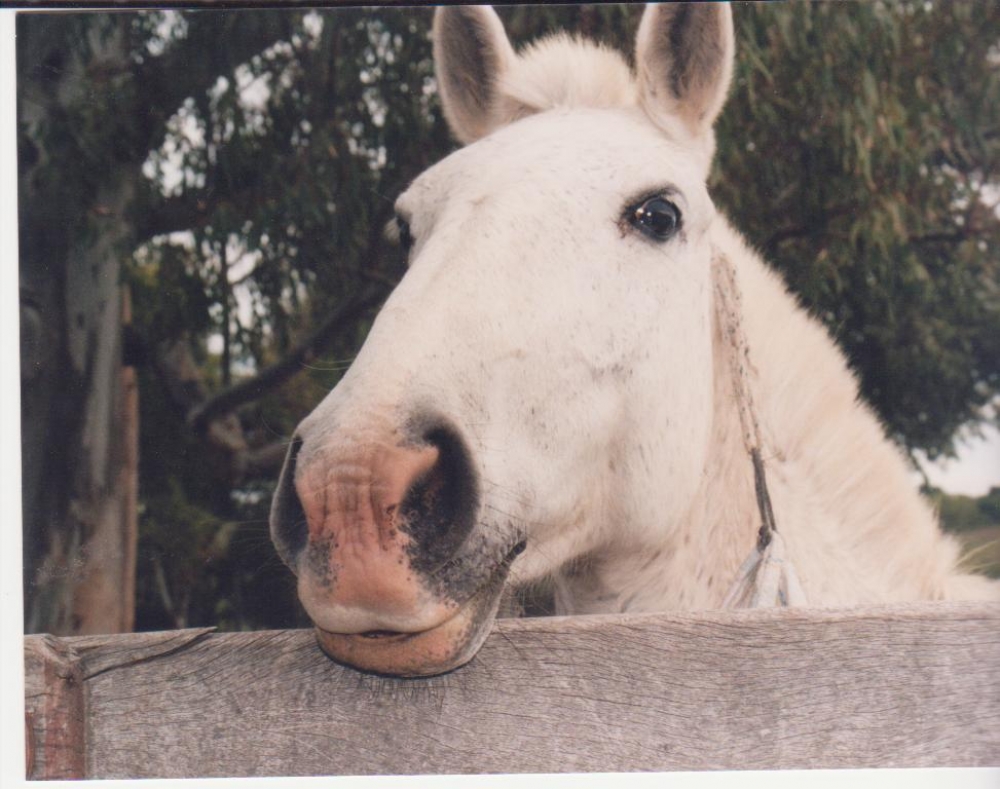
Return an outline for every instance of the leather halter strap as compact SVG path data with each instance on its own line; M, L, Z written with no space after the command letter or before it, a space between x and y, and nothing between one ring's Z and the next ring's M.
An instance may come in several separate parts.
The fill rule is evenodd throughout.
M761 521L758 539L758 550L764 550L770 543L773 535L777 530L766 479L762 450L762 442L750 377L751 366L748 343L742 324L742 298L734 267L728 257L715 250L712 260L713 280L716 311L723 337L728 345L728 357L744 447L751 460L754 476L756 498Z
M763 454L763 442L753 396L749 347L742 323L742 298L734 266L724 254L715 249L712 259L712 274L717 318L727 351L744 446L753 467L755 495L761 523L755 547L739 569L732 586L723 603L723 607L768 607L806 604L806 598L793 567L786 557L785 543L778 532L768 489Z

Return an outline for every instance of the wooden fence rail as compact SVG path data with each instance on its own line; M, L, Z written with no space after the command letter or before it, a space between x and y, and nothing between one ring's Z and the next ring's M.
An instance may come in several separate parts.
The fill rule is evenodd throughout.
M402 680L367 676L334 664L319 651L309 630L215 634L208 630L75 638L33 636L25 638L29 771L31 778L102 778L743 769L1000 766L1000 604L921 604L832 611L796 610L501 620L473 663L441 678Z

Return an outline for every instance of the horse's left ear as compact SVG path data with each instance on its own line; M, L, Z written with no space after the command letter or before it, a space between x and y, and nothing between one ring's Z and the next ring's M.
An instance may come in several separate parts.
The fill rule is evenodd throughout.
M636 56L642 103L652 120L669 132L675 131L679 119L685 132L695 138L708 134L725 101L732 74L734 55L734 39L732 17L728 3L706 2L649 4L643 15L637 35Z

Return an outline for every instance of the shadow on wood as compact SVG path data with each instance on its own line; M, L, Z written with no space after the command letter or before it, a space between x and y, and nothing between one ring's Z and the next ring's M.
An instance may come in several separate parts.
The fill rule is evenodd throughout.
M1000 605L942 603L841 610L783 610L501 620L473 663L441 678L404 680L367 676L333 663L320 652L310 630L214 634L209 630L57 639L38 635L25 638L31 777L144 778L171 777L886 767L1000 766Z

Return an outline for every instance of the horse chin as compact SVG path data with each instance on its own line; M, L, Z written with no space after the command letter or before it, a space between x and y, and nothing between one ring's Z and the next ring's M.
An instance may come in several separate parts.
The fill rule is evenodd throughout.
M479 590L460 607L453 616L442 623L426 630L410 633L369 633L339 634L315 627L318 642L323 651L333 660L364 672L401 677L423 677L442 674L460 667L472 659L486 638L496 614L510 564L504 563Z

